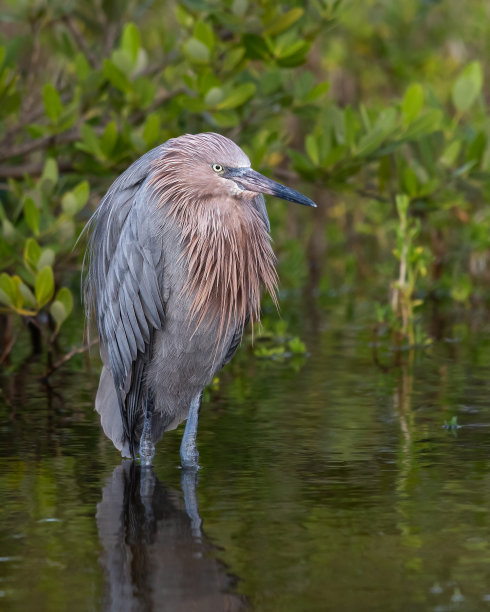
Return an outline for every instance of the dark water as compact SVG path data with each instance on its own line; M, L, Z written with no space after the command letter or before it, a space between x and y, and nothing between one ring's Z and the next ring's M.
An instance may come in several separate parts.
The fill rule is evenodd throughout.
M85 372L81 357L53 377L51 389L35 380L42 365L28 362L19 373L5 372L2 377L0 452L0 609L10 610L356 610L489 610L490 606L490 328L452 325L429 350L403 355L404 365L386 369L374 365L370 332L362 323L362 317L330 317L326 314L309 323L301 333L308 346L308 357L281 361L257 359L246 346L222 376L203 408L198 439L201 468L196 491L193 481L181 481L178 452L182 429L168 433L158 447L154 471L147 474L121 459L101 433L91 405L97 382L96 362L92 372ZM384 351L379 360L388 365L393 356ZM443 428L455 416L459 427Z

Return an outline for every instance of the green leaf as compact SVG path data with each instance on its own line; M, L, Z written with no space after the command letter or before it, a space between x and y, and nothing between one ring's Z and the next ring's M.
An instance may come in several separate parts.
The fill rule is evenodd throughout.
M152 113L147 116L144 126L143 131L143 138L147 147L151 147L152 145L156 143L159 138L161 123L160 116L156 113Z
M286 56L282 56L277 59L277 65L283 67L291 68L299 66L305 63L307 54L309 50L310 46L308 43L304 43L299 50L292 54Z
M214 35L212 27L207 23L203 21L197 21L197 22L194 28L194 38L201 42L211 51L213 50L214 46Z
M317 140L314 134L307 134L305 141L305 148L308 155L312 161L316 166L320 165L320 155Z
M122 41L121 43L122 49L126 51L131 58L134 65L138 59L138 55L141 44L140 34L138 28L134 23L130 22L125 25L122 36Z
M32 138L38 138L46 135L50 132L50 128L48 125L44 125L32 123L26 126L27 131Z
M79 80L80 81L84 81L90 76L91 72L91 68L89 63L83 53L79 52L75 57L74 61L75 71Z
M483 76L480 62L474 61L466 67L453 85L452 94L452 100L454 105L459 112L465 112L472 106L481 91L483 82Z
M386 138L386 133L382 129L378 128L374 128L366 134L361 138L358 144L357 152L357 156L366 156L371 154L375 152L380 146Z
M201 71L195 85L198 92L202 94L206 94L211 88L216 87L221 87L222 83L217 77L211 70L206 69ZM192 90L194 87L194 83L191 86Z
M45 181L50 181L54 187L58 181L58 167L56 162L53 158L48 158L45 163L42 175L41 176L41 184Z
M461 148L461 140L454 140L446 147L440 159L441 162L444 166L451 167L455 164L459 155Z
M418 117L422 108L424 100L424 95L422 85L415 83L408 88L403 99L402 106L402 116L404 125L409 125L412 121Z
M384 134L388 134L392 132L396 128L397 116L395 109L388 107L379 113L374 125L374 129L380 129Z
M21 309L24 302L24 298L20 289L22 282L19 276L10 276L3 272L0 276L0 300L6 305L16 310Z
M133 87L138 100L134 103L140 105L142 110L148 108L152 103L155 99L156 94L157 90L157 85L156 80L140 76L134 81Z
M310 90L303 98L303 102L310 103L316 100L325 94L329 90L330 86L330 82L324 82L317 85Z
M203 101L199 98L196 98L183 94L178 97L178 102L181 107L186 110L192 112L198 113L202 112L205 108Z
M414 171L408 166L403 169L402 182L403 186L409 195L413 197L418 193L418 180L416 175Z
M100 158L102 157L102 153L97 135L93 127L89 123L84 123L81 128L82 143L77 143L77 147L85 151L94 155L95 157Z
M14 288L14 296L13 305L15 309L21 309L23 305L24 301L24 297L21 292L20 287L22 285L22 281L20 277L16 275L12 276L12 281Z
M108 81L117 89L125 93L129 93L133 90L131 84L124 73L109 59L105 59L103 65L103 74Z
M39 210L31 197L27 197L24 203L24 217L28 226L35 235L38 235L39 231L39 225L40 215Z
M14 226L10 221L10 220L6 218L2 220L2 233L4 238L9 241L13 239L14 238L16 234L16 230Z
M77 200L73 192L69 191L64 194L61 202L63 211L72 216L76 214L78 209L77 204Z
M475 137L469 146L467 152L466 156L467 160L476 160L478 163L481 160L486 148L487 140L485 133L481 131Z
M305 354L306 352L306 344L297 337L294 337L289 341L288 346L289 344L289 349L295 354Z
M310 92L314 85L315 79L314 75L308 70L303 70L297 76L296 74L292 84L293 88L293 94L295 99L302 99Z
M51 83L47 83L43 89L43 100L46 114L53 123L58 123L58 121L63 109L63 106L59 95L56 89Z
M52 268L49 266L45 266L37 273L35 281L35 296L39 307L43 306L50 301L54 293L54 277Z
M264 31L264 34L273 36L283 32L288 29L293 25L302 17L304 13L304 9L298 7L292 9L289 11L278 17L275 16L272 24L267 27Z
M297 66L304 62L307 53L310 47L310 42L306 40L297 37L293 31L291 31L274 40L273 53L276 59L277 64L281 66L290 67Z
M176 4L176 16L179 24L185 28L189 28L192 24L194 20L190 13L188 13L186 9L180 4Z
M405 194L397 194L395 198L396 203L396 207L400 218L405 218L407 214L410 203L409 197Z
M209 107L214 107L220 103L223 100L225 93L221 87L211 87L206 94L204 100L205 104Z
M439 129L443 116L442 111L438 109L433 109L426 112L416 119L408 128L403 136L404 140L413 139L435 132Z
M12 306L15 298L15 287L11 277L6 273L2 273L0 276L0 301L4 304L10 307Z
M19 289L23 297L25 303L26 301L30 307L35 308L36 308L36 300L34 295L31 290L25 283L21 282L19 285Z
M359 120L351 106L347 106L343 112L344 124L345 141L349 148L353 147L355 142L357 133L360 128L360 124Z
M309 178L313 178L313 171L316 169L309 158L303 154L296 151L291 148L288 153L293 163L293 168L300 174L305 176Z
M72 312L74 303L74 299L72 294L70 290L66 287L62 287L56 294L56 300L63 304L68 315Z
M56 324L56 330L58 331L61 326L68 316L68 314L63 304L59 301L55 300L50 306L49 310Z
M39 245L34 238L28 238L25 243L23 259L26 266L30 271L36 272L38 268L38 263L42 253L41 249Z
M247 10L248 6L248 0L233 0L232 5L232 11L235 15L239 17L243 17L245 14Z
M50 307L50 312L56 323L57 331L73 310L73 297L70 291L65 286L58 291L55 299Z
M123 85L126 87L129 83L129 79L134 69L135 65L130 54L123 49L116 49L111 53L110 60L113 64L127 80L127 84ZM116 83L112 83L117 87L121 89ZM120 78L120 75L116 75L117 78Z
M473 288L471 278L467 275L462 274L457 277L453 278L451 285L451 296L455 301L462 302L466 302L469 298L472 292Z
M256 88L254 84L249 82L236 87L222 102L218 104L216 108L220 110L226 110L235 108L242 105L250 98L255 94Z
M245 34L242 39L246 50L247 57L251 59L258 60L265 60L270 58L270 49L265 39L262 37L255 34Z
M73 190L73 193L77 201L78 210L80 210L84 207L88 200L90 192L89 184L88 181L84 180L77 185Z
M246 51L243 46L241 46L228 50L223 59L223 69L225 72L229 72L236 68L244 56Z
M282 356L285 352L285 346L274 346L269 348L264 346L261 346L254 349L254 353L257 357L264 358L273 358Z
M278 58L284 59L292 57L298 55L298 54L303 55L307 52L310 46L308 42L301 40L297 40L287 44L279 44L274 48L274 52Z
M38 269L41 269L46 266L52 266L54 262L55 256L54 251L51 249L47 248L42 251L42 252L37 265Z
M118 134L116 123L112 121L107 124L107 125L100 139L100 147L105 156L109 158L114 149L117 140Z
M202 42L196 38L192 37L185 42L183 48L185 53L191 62L201 64L205 64L209 62L211 54L209 48Z
M231 110L227 111L214 112L212 116L217 125L224 128L233 127L239 124L239 117L237 113Z

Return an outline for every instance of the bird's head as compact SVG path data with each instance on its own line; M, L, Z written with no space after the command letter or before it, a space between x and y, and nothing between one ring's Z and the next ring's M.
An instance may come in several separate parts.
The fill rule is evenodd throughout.
M233 141L216 133L202 133L194 135L187 134L168 141L163 158L156 162L157 172L156 185L166 190L169 196L175 199L190 201L195 200L205 200L218 201L224 197L246 202L254 199L259 194L268 194L292 202L311 207L317 207L313 201L299 192L272 180L253 170L247 156Z

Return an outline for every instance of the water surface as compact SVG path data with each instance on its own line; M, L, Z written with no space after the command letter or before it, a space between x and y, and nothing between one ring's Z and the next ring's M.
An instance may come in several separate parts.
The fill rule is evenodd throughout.
M82 357L52 377L50 387L36 380L44 365L28 361L19 372L3 372L0 405L0 608L11 610L422 610L490 610L490 328L450 325L430 349L402 355L402 366L392 366L394 354L380 350L381 368L373 359L371 331L361 317L326 311L310 319L299 329L310 354L291 360L258 359L246 345L222 375L203 407L198 441L201 467L196 490L181 482L178 451L182 429L166 434L158 447L154 470L148 475L122 461L101 432L92 404L97 382L97 363L87 372Z

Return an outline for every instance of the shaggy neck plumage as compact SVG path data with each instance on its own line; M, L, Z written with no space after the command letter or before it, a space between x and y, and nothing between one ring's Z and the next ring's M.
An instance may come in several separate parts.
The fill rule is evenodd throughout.
M169 144L163 156L154 162L153 175L150 183L158 199L161 211L174 218L181 228L181 241L189 277L183 289L191 298L189 320L196 323L196 329L218 321L218 343L232 325L243 326L249 318L252 322L260 320L260 295L262 285L270 293L276 305L277 274L268 229L253 204L253 200L237 199L231 194L221 192L221 184L210 170L210 165L196 157L195 137L186 135L186 145ZM245 155L229 140L223 144L221 136L210 134L206 136L214 160L229 158L237 165L249 162Z
M168 212L176 218L182 229L182 239L188 272L188 279L184 289L192 298L190 320L195 321L198 328L215 320L219 320L218 341L226 334L232 322L236 326L244 325L248 317L252 322L260 320L260 296L262 284L276 302L277 274L275 268L275 257L271 247L269 234L263 221L253 206L247 203L201 201L185 206L171 205Z

